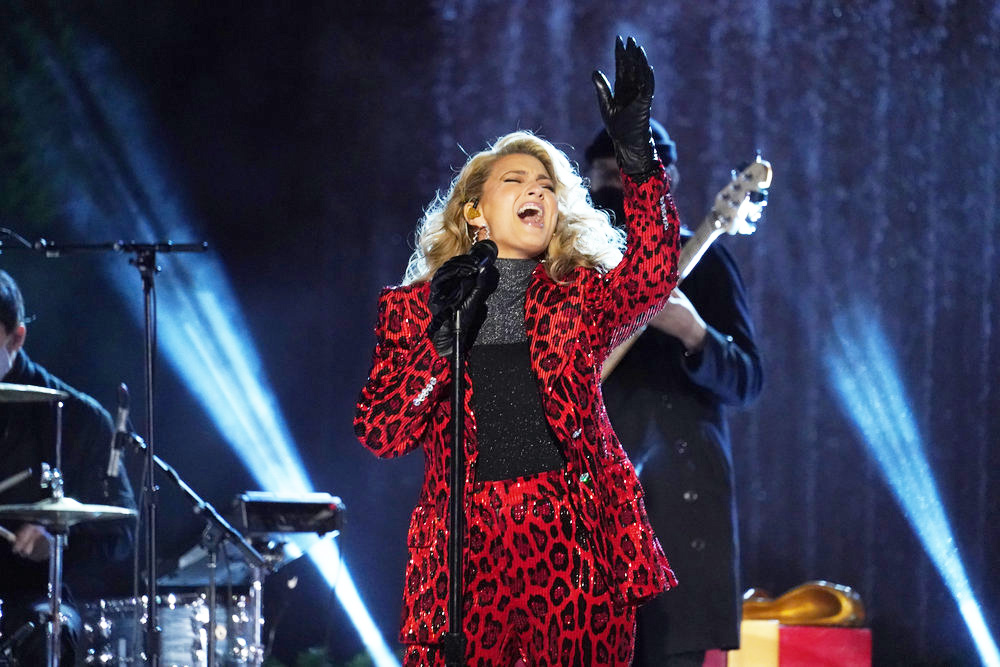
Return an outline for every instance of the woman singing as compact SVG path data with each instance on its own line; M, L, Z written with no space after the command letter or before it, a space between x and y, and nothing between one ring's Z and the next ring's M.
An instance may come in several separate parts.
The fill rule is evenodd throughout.
M445 195L434 200L422 220L403 286L385 289L380 296L373 367L356 409L355 429L362 443L380 457L395 457L422 446L425 459L424 486L410 522L401 641L408 645L404 665L443 665L442 634L448 630L448 568L451 357L454 337L451 318L439 316L458 291L466 362L464 507L466 526L463 581L465 656L467 665L629 665L633 651L635 606L677 583L647 520L637 475L610 426L600 394L600 369L606 356L664 305L676 281L679 224L648 129L654 78L644 53L631 38L626 45L618 38L615 92L600 71L594 75L602 116L614 144L626 191L627 241L590 202L583 183L565 155L549 143L527 132L513 132L469 159ZM491 239L499 250L494 269L468 253L475 241Z

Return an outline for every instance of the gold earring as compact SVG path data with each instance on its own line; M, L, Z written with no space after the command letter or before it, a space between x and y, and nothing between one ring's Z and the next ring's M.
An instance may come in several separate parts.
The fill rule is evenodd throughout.
M474 207L468 212L467 217L470 219L474 219L480 217L481 213Z

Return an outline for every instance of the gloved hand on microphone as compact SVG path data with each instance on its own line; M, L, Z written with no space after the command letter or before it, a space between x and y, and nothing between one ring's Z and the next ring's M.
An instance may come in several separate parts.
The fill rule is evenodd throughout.
M595 70L592 77L597 93L599 106L605 127L614 145L617 163L622 171L641 185L658 171L659 165L649 125L654 87L653 71L648 63L645 53L630 36L624 45L620 36L616 40L615 57L616 63L615 86L613 94L607 78L600 70Z
M437 352L446 357L451 357L454 351L454 313L456 309L461 313L462 333L462 348L466 354L470 350L483 323L487 312L486 299L497 287L499 280L499 273L493 263L496 256L495 244L490 241L483 241L475 245L490 244L488 251L492 256L484 259L482 249L477 254L475 246L470 254L459 255L447 260L435 273L431 281L428 306L432 314L432 319L427 331Z

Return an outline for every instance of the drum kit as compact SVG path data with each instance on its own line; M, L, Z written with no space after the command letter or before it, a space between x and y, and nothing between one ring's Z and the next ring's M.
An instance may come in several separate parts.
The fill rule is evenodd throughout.
M248 595L229 596L224 602L216 600L214 568L216 550L226 537L222 531L235 531L219 517L223 529L206 531L215 533L208 592L157 594L156 607L159 647L154 665L241 666L259 665L263 663L261 600L263 569L274 570L277 564L274 558L249 561ZM49 489L50 497L34 503L0 505L0 538L13 544L16 538L2 523L21 522L42 526L55 537L49 544L47 613L45 619L47 666L57 667L61 661L60 640L67 613L62 600L63 556L70 528L79 524L119 520L136 516L136 510L108 505L86 504L64 495L61 470L61 418L63 403L70 396L61 390L0 382L0 403L54 403L56 407L55 466L42 465L42 486ZM148 659L143 641L150 612L148 600L144 597L138 600L102 600L81 605L79 612L82 623L76 665L145 665ZM20 665L13 649L35 630L33 624L29 623L8 637L0 636L0 665ZM32 475L30 470L0 481L0 493L27 480ZM251 547L232 548L226 541L226 558L246 558L243 551L257 552ZM157 463L168 468L157 456Z
M131 665L213 667L260 667L264 660L262 604L263 577L286 563L282 538L274 533L337 533L343 523L344 507L339 498L325 493L280 497L253 491L239 497L244 533L265 538L256 547L185 483L177 472L154 453L154 423L155 280L158 254L206 252L208 243L142 243L118 241L98 244L60 245L43 239L33 244L8 229L0 229L0 248L41 252L49 259L80 252L107 252L134 255L128 262L139 270L143 289L145 393L148 426L145 441L134 433L117 433L145 454L141 524L144 529L146 594L138 599L104 600L81 605L82 646L78 648L76 667L91 665L122 666ZM72 612L62 604L63 553L70 528L79 524L117 520L136 516L135 510L107 505L85 504L64 495L61 468L62 409L67 393L48 388L0 382L0 403L55 403L55 466L42 465L41 484L52 496L36 503L0 505L0 539L13 543L17 537L1 524L15 522L38 524L55 536L49 548L48 612L45 619L47 667L59 667L63 614ZM157 468L187 496L196 513L206 521L201 552L208 566L192 577L193 568L181 568L165 577L157 576L157 563L154 474ZM239 581L227 580L226 589L245 586L248 594L216 599L216 568L219 551L226 555L229 573L238 562L244 574ZM0 638L0 667L22 667L11 650L36 630L30 623ZM0 493L32 477L29 470L0 481ZM156 588L161 583L199 589L195 592L161 594ZM118 431L124 431L123 405L120 393ZM10 237L18 243L5 246L3 237ZM120 449L116 438L111 451Z

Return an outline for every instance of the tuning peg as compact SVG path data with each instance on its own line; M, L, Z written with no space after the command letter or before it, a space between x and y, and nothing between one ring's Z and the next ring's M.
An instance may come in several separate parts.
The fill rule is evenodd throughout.
M749 194L750 201L755 204L766 204L768 195L768 191L766 189L759 191L754 191Z

